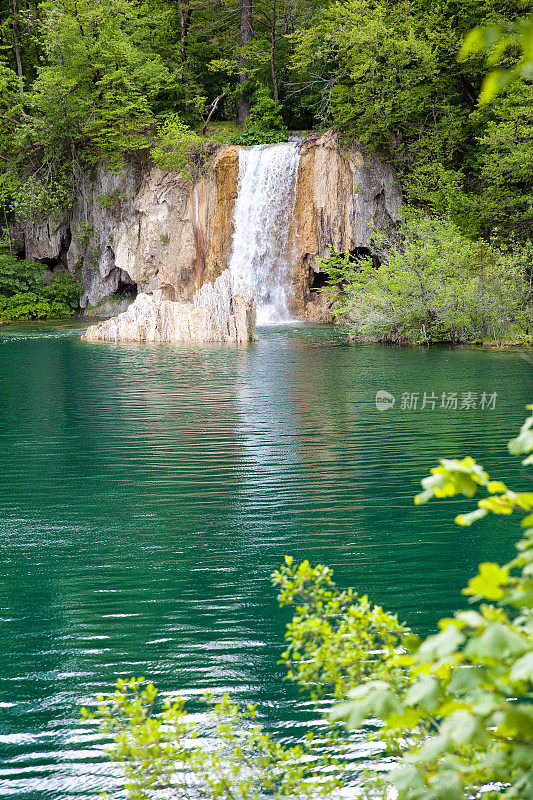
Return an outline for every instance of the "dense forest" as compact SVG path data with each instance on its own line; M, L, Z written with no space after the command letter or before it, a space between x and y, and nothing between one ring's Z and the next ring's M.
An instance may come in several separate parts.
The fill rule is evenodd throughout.
M531 229L533 218L533 85L528 50L531 45L530 21L520 0L439 0L430 4L424 0L342 0L105 0L5 0L1 5L0 199L4 226L15 218L27 220L56 215L71 204L78 176L103 159L117 170L125 161L150 159L181 169L191 153L201 154L211 140L247 144L283 141L290 132L336 128L343 139L355 139L394 165L399 175L406 205L432 217L445 218L465 240L506 246L504 274L519 272L521 290L531 256ZM531 276L526 275L527 295L513 298L522 308L529 303ZM489 69L492 83L479 98Z
M403 0L399 2L299 0L125 0L10 0L2 4L2 104L0 143L2 163L1 189L3 206L25 215L47 212L69 201L73 175L104 156L116 162L151 148L157 136L184 126L200 132L210 114L210 130L221 138L234 136L248 142L283 139L289 129L306 130L332 126L379 151L397 167L407 201L449 215L467 235L494 234L503 226L523 237L531 228L533 213L533 83L526 78L515 81L491 104L481 106L477 103L486 65L483 53L457 60L465 35L479 24L512 24L525 12L521 2ZM504 63L517 59L512 47L500 55ZM234 123L245 124L241 133Z

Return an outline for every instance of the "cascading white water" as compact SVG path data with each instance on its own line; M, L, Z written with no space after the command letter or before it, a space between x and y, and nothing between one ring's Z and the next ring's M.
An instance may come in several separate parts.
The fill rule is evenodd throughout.
M293 213L300 150L296 143L272 144L240 149L238 191L234 214L234 236L229 268L233 274L242 276L254 288L257 305L257 321L258 325L287 321L291 318L289 303L290 281L288 258L289 235Z

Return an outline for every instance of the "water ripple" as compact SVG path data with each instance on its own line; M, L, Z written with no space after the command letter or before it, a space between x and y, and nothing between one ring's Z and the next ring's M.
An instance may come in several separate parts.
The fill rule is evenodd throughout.
M0 690L0 796L61 800L94 797L114 785L114 770L102 755L103 742L94 727L80 723L79 707L111 688L118 677L148 674L165 692L183 692L204 725L200 695L205 688L259 704L260 719L286 742L323 725L319 712L283 682L279 659L286 615L278 610L268 577L286 553L333 565L342 584L353 584L424 632L461 601L460 590L478 561L511 556L514 527L484 525L465 535L449 522L465 505L460 501L414 509L412 499L421 478L439 457L473 453L490 470L515 483L522 479L514 460L501 455L507 438L519 427L533 389L531 365L517 354L448 349L420 350L347 345L334 329L299 325L263 330L259 344L248 348L90 345L77 339L78 323L68 326L24 326L2 330L0 382L0 650L2 682ZM401 411L402 392L498 392L497 411ZM399 398L393 411L377 412L374 400L377 389L386 389ZM362 763L376 752L357 734L350 754Z

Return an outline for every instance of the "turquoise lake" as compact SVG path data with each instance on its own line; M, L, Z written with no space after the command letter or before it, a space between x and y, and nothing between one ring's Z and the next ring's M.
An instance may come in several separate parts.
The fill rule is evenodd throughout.
M474 455L492 474L520 487L526 482L518 460L507 455L506 441L517 432L533 394L533 355L520 353L441 348L426 349L347 344L342 332L328 326L292 325L260 329L258 343L246 348L86 344L79 339L80 325L49 325L0 328L0 797L63 800L94 797L115 783L97 731L80 722L79 708L97 694L111 689L118 676L147 675L164 691L177 691L196 700L205 688L258 703L262 722L286 741L317 725L320 716L283 678L279 659L287 614L279 610L268 577L286 554L332 565L339 585L353 585L424 633L432 629L438 618L466 602L460 591L480 561L509 559L517 533L512 521L495 526L488 520L466 531L453 525L453 516L471 504L448 501L415 508L412 500L421 480L440 457ZM383 389L397 398L393 409L377 410L375 395ZM441 409L441 393L458 393L458 409ZM417 408L401 408L403 395L419 394ZM475 408L461 408L461 396L472 392ZM482 408L482 394L493 395L494 408Z

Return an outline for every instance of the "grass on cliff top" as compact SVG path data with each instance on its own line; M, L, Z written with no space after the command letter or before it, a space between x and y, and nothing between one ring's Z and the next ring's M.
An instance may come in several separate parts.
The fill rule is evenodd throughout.
M236 123L231 121L215 121L209 123L205 135L205 139L211 141L222 144L229 144L232 138L242 132L242 127ZM202 125L200 125L193 130L199 135L201 135Z
M204 138L209 141L215 142L221 144L231 144L234 137L243 133L244 127L232 121L211 121L208 126ZM300 130L296 131L289 131L289 134L295 133L302 137L306 136L313 131L305 130ZM202 126L200 125L193 129L196 134L201 135Z

